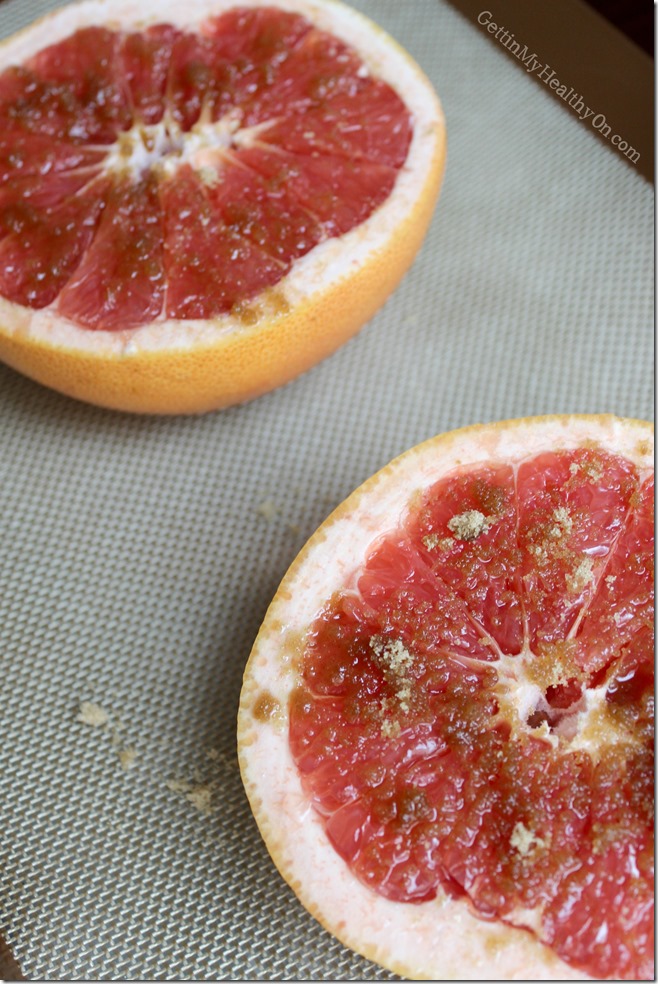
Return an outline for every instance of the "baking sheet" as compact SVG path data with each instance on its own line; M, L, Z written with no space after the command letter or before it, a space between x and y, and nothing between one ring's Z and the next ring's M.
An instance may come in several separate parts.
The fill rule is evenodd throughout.
M234 732L242 669L267 606L296 551L335 505L389 458L435 433L467 423L550 412L603 412L647 418L652 414L653 316L653 193L650 186L453 9L439 0L360 0L354 3L406 46L437 86L448 121L448 165L441 201L425 245L402 286L359 336L306 376L252 404L199 418L139 418L78 405L0 366L0 689L5 710L0 769L3 814L0 924L28 979L391 980L395 977L347 951L308 916L275 870L255 828L237 771ZM9 0L0 6L0 30L7 35L55 5L46 0Z

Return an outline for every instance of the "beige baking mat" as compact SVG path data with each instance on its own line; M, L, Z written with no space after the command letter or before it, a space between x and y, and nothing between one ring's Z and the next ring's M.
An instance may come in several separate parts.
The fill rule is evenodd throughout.
M273 868L251 817L236 767L234 729L242 671L263 614L286 568L312 530L348 492L400 451L442 430L478 421L549 412L602 412L648 418L652 411L653 317L653 194L650 186L453 9L439 0L360 0L355 5L377 20L411 51L437 86L448 118L449 156L443 195L426 244L403 285L361 334L330 359L285 388L246 406L196 419L141 419L81 406L0 367L0 683L4 712L0 767L2 814L1 927L28 977L56 979L387 980L393 977L345 950L307 915ZM9 0L0 5L0 27L6 35L54 5L45 0Z

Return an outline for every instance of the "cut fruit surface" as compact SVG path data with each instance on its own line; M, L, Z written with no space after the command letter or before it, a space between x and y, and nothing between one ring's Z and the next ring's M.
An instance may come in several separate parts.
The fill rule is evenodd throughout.
M653 979L653 433L651 425L609 417L570 416L532 419L468 428L430 440L401 456L358 489L327 519L293 564L270 607L246 668L238 724L239 755L245 787L261 832L275 863L308 909L347 945L396 972L417 979Z
M197 412L246 400L293 378L341 345L375 313L409 267L425 235L439 189L445 153L444 118L433 88L409 56L377 26L336 0L245 0L193 0L183 5L175 1L87 0L56 12L0 45L0 359L49 386L100 405L145 412Z

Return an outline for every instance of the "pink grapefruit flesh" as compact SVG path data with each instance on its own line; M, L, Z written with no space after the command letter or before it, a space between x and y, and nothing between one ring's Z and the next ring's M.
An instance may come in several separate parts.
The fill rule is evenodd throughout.
M141 31L122 31L104 27L84 27L0 75L3 198L0 219L0 292L8 300L37 309L52 305L71 321L88 329L117 331L159 318L209 318L226 312L282 280L296 259L328 237L343 234L364 221L389 195L410 144L412 125L409 110L389 85L371 77L354 50L296 13L268 6L235 9L206 20L195 33L163 23ZM184 149L196 140L198 151Z

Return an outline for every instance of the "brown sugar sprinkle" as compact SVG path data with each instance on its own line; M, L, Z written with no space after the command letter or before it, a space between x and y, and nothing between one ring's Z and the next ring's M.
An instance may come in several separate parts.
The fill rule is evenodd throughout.
M553 517L556 523L548 530L548 535L553 539L561 539L570 535L573 528L573 522L566 507L559 507L554 512Z
M214 809L212 800L214 791L217 785L216 781L212 781L204 783L194 784L185 780L177 779L171 779L166 781L166 785L169 790L178 794L182 794L193 807L200 813L205 816L209 816L213 813Z
M510 846L516 850L521 856L525 858L543 849L547 846L546 841L524 825L520 820L514 826L510 840Z
M454 543L453 537L442 537L438 534L434 533L435 534L428 534L422 538L422 542L426 549L431 551L439 548L443 551L446 551L450 549Z
M375 657L375 661L383 671L387 680L395 689L395 696L402 711L406 713L409 712L413 681L408 673L413 663L413 657L400 640L385 640L379 636L373 636L370 641L370 647Z
M468 510L460 514L453 516L448 522L448 527L457 539L468 541L474 540L484 533L490 528L494 521L491 517L488 517L478 510Z
M568 541L573 529L573 520L567 509L562 506L554 510L549 520L537 527L531 533L531 541L526 548L534 556L539 563L546 564L553 558L560 557L576 565L576 556L568 547Z
M506 510L508 502L508 497L504 489L500 487L478 479L474 484L474 492L479 503L485 514L491 517L500 518Z
M262 315L262 311L258 304L247 301L239 301L231 307L231 314L245 326L251 326L256 325Z
M571 475L574 476L580 471L587 478L593 482L598 482L602 478L603 470L600 463L596 461L585 461L583 462L572 462L569 467Z
M601 823L595 822L592 826L592 834L593 850L595 854L599 854L604 853L611 845L633 837L632 825L627 826L622 823Z
M129 771L134 767L139 756L137 749L133 745L124 745L120 733L124 728L122 722L117 720L113 721L107 711L97 703L90 701L82 701L79 705L76 721L83 724L103 731L110 734L111 745L115 746L119 764L124 771Z
M132 769L135 765L138 753L134 746L128 746L119 750L118 755L121 766L125 771Z
M390 716L393 712L392 701L388 698L383 698L379 708L379 712L376 716L380 721L380 732L383 737L389 739L397 738L401 732L401 727L399 721Z
M272 522L279 512L279 507L273 500L269 499L259 504L256 508L256 512L267 522Z
M401 732L401 726L397 720L384 719L381 725L381 733L383 738L397 738Z
M566 576L566 582L569 592L576 594L580 593L587 585L593 581L593 559L589 556L585 555L579 562L572 573Z
M543 690L566 683L573 679L580 680L584 674L576 659L578 647L577 640L561 640L556 642L542 644L534 655L533 659L526 664L526 671L529 680Z
M79 710L76 720L91 727L103 727L109 723L109 715L101 706L93 702L87 701L82 701L79 706Z
M199 167L196 172L203 185L210 187L214 187L220 183L220 175L216 169L208 166Z
M212 811L212 789L208 786L198 786L189 791L186 795L188 799L198 811L205 815L209 815Z
M378 662L390 670L396 676L400 676L404 675L406 670L411 667L413 660L412 656L400 640L385 640L379 636L373 636L370 641L370 646L374 653Z

